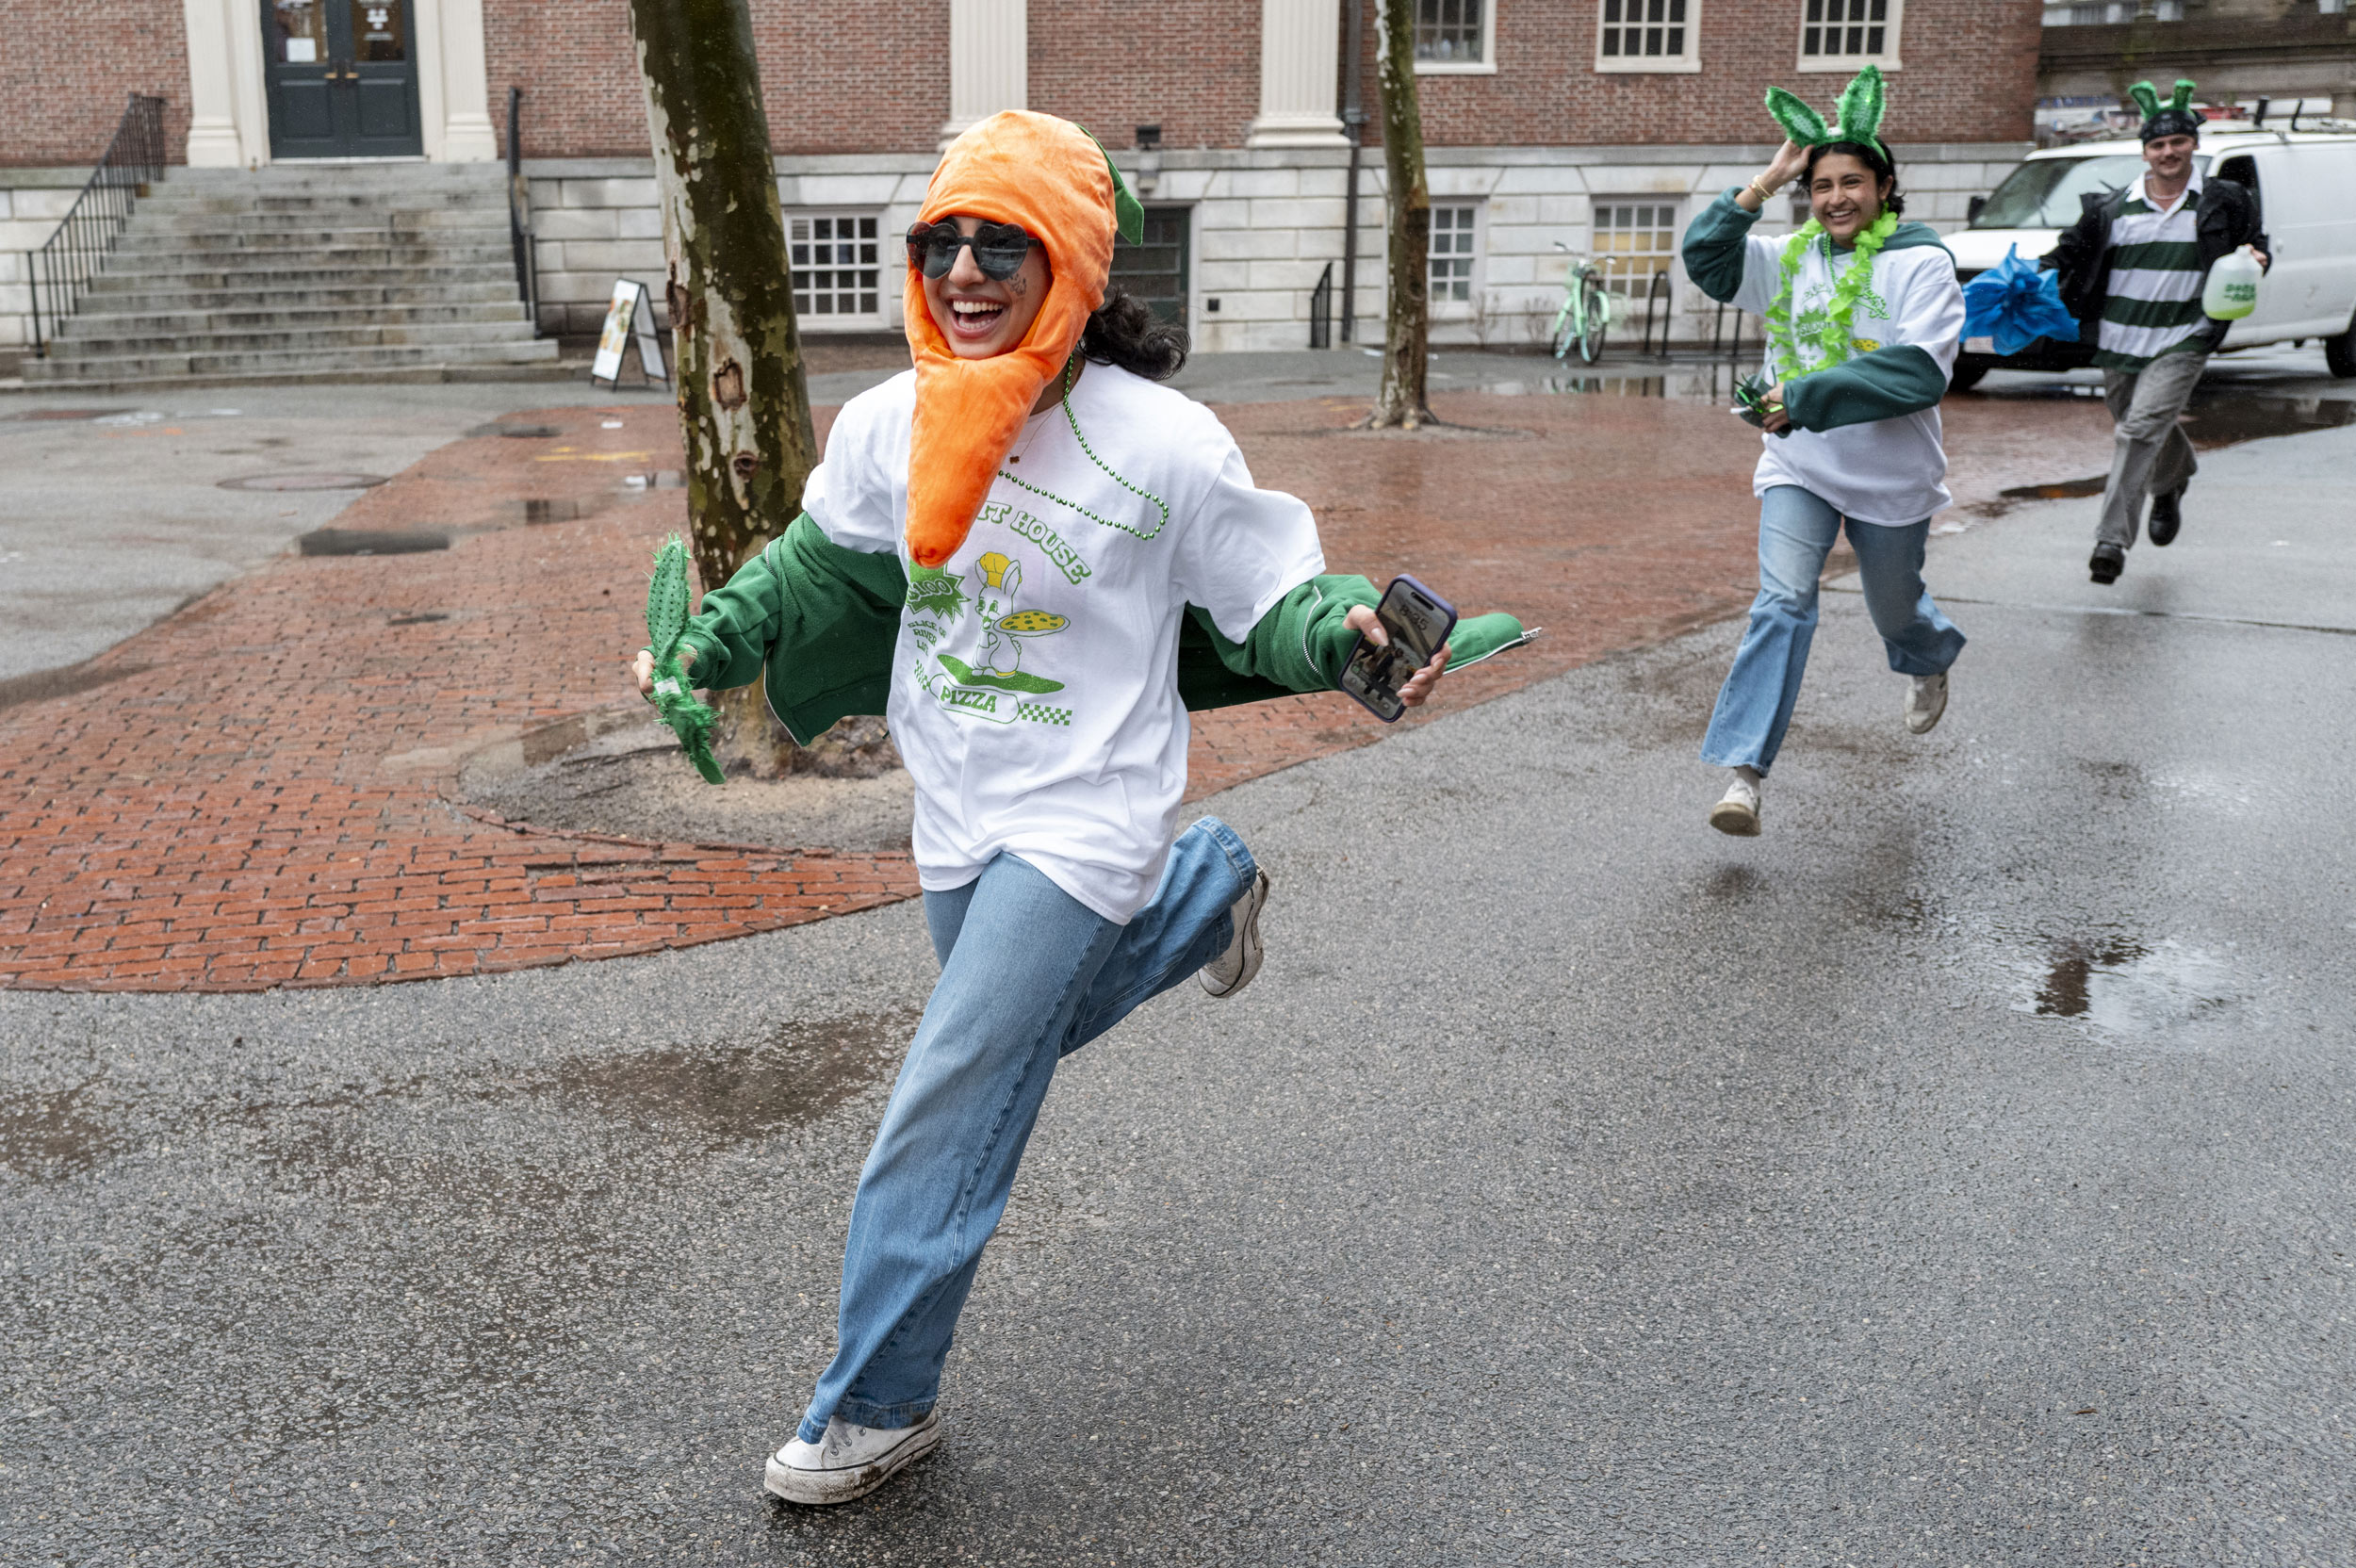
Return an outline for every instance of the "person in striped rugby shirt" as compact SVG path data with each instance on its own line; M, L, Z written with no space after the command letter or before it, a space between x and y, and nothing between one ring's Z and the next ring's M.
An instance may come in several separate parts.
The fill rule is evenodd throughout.
M2198 463L2177 419L2229 323L2205 317L2201 299L2208 270L2218 259L2248 244L2263 267L2269 262L2257 203L2246 188L2223 179L2204 180L2195 160L2201 119L2188 106L2195 84L2179 79L2172 100L2163 106L2149 82L2130 90L2147 115L2140 133L2148 171L2129 188L2085 196L2081 218L2041 263L2059 271L2062 299L2094 339L2115 425L2115 450L2088 570L2093 582L2116 582L2151 498L2149 534L2154 547L2171 543L2181 525L2181 501Z

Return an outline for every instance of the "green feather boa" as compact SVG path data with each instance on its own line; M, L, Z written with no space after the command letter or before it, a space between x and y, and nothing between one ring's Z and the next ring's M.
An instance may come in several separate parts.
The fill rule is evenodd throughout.
M1812 219L1786 241L1780 256L1780 288L1766 311L1767 328L1780 379L1787 383L1813 370L1844 363L1851 351L1851 325L1856 306L1870 286L1874 259L1899 224L1897 215L1886 211L1856 238L1851 264L1837 277L1828 311L1831 326L1818 340L1824 358L1812 368L1802 361L1792 326L1791 307L1798 271L1808 250L1825 234L1820 222Z

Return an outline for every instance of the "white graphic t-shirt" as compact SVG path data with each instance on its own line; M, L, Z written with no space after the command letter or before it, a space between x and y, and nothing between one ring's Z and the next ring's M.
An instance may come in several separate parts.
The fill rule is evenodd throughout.
M1211 412L1176 392L1109 366L1088 365L1068 400L1026 423L960 550L938 572L914 566L903 542L915 375L908 371L846 403L804 491L804 508L835 544L866 552L897 552L909 577L887 718L915 787L913 848L923 888L942 891L970 883L1001 850L1017 854L1097 914L1122 924L1151 897L1166 858L1184 791L1189 726L1175 683L1178 623L1188 602L1205 608L1224 635L1239 641L1285 593L1325 569L1312 513L1295 497L1256 489L1237 446Z
M1936 405L1902 416L1817 432L1762 434L1762 456L1753 477L1756 495L1778 484L1805 487L1854 520L1883 525L1910 525L1950 506L1939 410ZM1938 245L1881 251L1873 259L1870 285L1855 305L1849 325L1852 351L1861 353L1888 346L1909 345L1922 349L1945 374L1953 374L1965 309L1952 255ZM1821 240L1806 253L1795 278L1790 316L1801 363L1811 368L1823 362L1824 335L1836 332L1830 314L1839 270L1845 273L1853 259ZM1742 283L1734 302L1741 309L1763 315L1781 286L1780 258L1785 237L1748 237ZM1772 344L1765 364L1771 382L1781 376Z

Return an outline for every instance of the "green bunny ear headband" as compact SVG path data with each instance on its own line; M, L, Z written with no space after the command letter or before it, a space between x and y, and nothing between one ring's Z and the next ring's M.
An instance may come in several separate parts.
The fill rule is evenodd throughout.
M2159 115L2164 108L2181 113L2188 113L2196 84L2190 79L2179 78L2174 82L2171 99L2164 106L2159 99L2154 85L2148 80L2135 83L2128 90L2129 95L2148 119Z
M1883 74L1877 66L1868 65L1844 89L1838 103L1836 122L1829 127L1820 114L1793 93L1778 87L1770 87L1765 101L1769 112L1794 144L1805 147L1848 140L1875 148L1886 159L1890 155L1876 136L1887 105Z

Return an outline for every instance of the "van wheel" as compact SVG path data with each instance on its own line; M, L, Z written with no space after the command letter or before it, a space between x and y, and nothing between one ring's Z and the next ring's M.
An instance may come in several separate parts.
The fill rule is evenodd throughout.
M1950 390L1954 392L1966 392L1976 386L1988 371L1990 366L1984 362L1976 362L1958 359L1952 373Z
M2331 375L2342 379L2356 378L2356 325L2341 334L2322 339L2327 365Z

